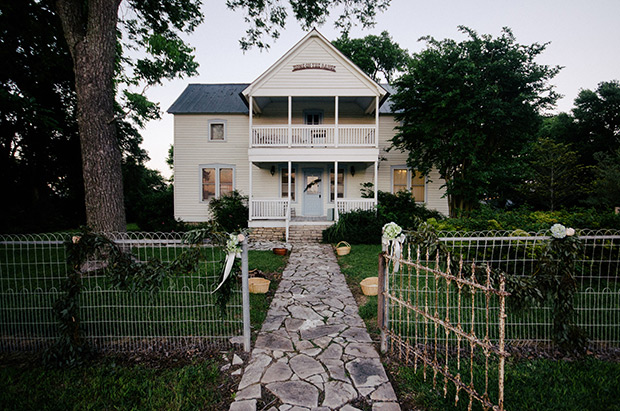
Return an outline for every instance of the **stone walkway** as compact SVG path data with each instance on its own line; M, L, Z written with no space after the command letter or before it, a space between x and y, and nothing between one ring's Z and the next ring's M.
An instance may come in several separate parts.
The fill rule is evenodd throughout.
M372 404L372 410L400 410L395 394L363 322L358 314L358 308L341 272L330 245L310 244L295 244L283 276L240 382L235 402L230 406L230 411L253 411L266 389L280 400L282 405L270 407L269 411L333 410L354 411L357 406Z

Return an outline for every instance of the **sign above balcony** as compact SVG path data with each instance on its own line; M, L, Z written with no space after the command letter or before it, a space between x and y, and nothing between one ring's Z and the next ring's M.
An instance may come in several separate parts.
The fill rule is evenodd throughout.
M320 63L304 63L300 64L297 64L293 65L293 69L292 70L293 72L303 70L324 70L334 72L336 72L336 67L337 66L328 64Z

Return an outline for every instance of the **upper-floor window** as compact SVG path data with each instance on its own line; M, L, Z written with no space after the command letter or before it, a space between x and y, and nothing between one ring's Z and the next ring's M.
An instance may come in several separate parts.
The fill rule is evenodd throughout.
M416 202L426 202L426 191L425 187L426 179L420 172L403 167L392 167L392 192L395 193L405 190L410 191Z
M226 120L210 120L208 123L208 137L209 141L226 141Z
M219 198L224 195L231 193L234 189L234 166L230 165L214 164L201 166L201 201L208 201L212 198Z

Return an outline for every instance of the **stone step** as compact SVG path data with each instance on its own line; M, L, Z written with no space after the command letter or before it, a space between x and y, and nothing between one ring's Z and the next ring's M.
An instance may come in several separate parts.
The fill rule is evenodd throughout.
M314 225L310 226L291 226L289 229L289 242L319 243L322 239L322 232L330 225L323 225L319 226Z

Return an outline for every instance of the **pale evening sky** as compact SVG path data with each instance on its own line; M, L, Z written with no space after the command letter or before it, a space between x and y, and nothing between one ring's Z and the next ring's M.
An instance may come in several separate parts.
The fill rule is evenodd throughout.
M417 52L425 48L425 42L418 42L419 37L430 35L438 39L450 38L460 40L465 38L456 27L464 24L482 34L499 35L502 27L509 26L520 44L551 43L536 62L543 64L564 66L552 82L564 97L558 101L556 112L569 112L572 108L573 102L580 89L595 89L599 82L620 79L620 0L436 0L430 1L408 0L393 0L390 9L377 16L377 26L364 30L358 27L352 30L350 37L357 38L387 30L397 43L411 52ZM162 111L166 111L189 83L251 83L306 34L296 21L290 17L286 27L268 52L256 50L242 52L237 41L244 35L246 27L243 13L230 11L223 0L206 0L203 9L205 21L187 40L194 49L199 66L199 76L167 82L146 92L149 98L160 103ZM147 150L151 159L146 165L161 171L167 178L172 173L165 162L168 149L173 141L173 119L171 114L164 113L160 121L151 121L142 132L144 139L143 148ZM329 41L339 37L339 31L333 27L333 19L318 29Z

